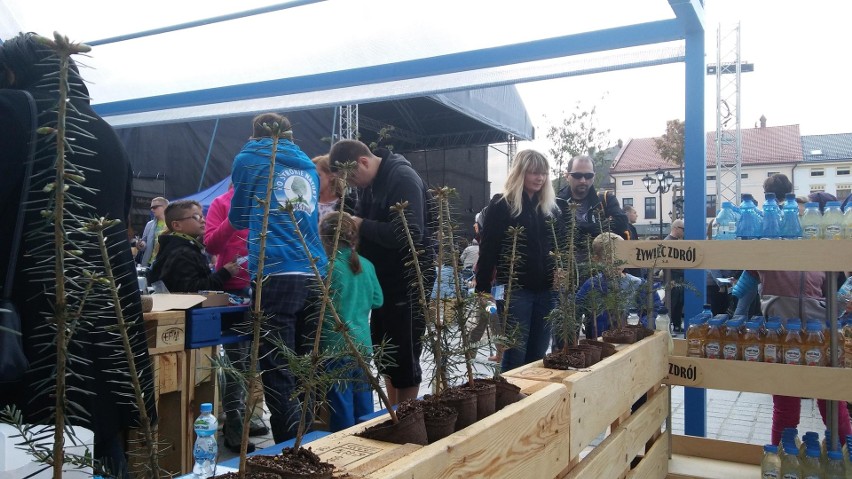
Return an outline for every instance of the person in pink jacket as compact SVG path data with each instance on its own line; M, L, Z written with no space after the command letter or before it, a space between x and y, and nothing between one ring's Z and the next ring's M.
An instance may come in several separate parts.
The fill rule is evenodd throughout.
M234 191L232 184L227 192L214 199L210 205L207 214L204 241L208 253L216 255L216 269L229 262L236 261L241 269L222 285L226 292L245 297L250 296L250 283L249 274L245 266L245 260L248 254L247 243L248 230L237 230L229 223L228 216ZM239 452L242 429L242 412L244 408L244 390L237 382L226 376L224 380L223 406L226 413L226 419L223 430L225 447L235 452ZM225 351L231 363L238 369L247 369L246 359L248 355L247 342L224 344ZM250 429L251 436L268 434L268 428L259 419L258 423L252 422ZM249 452L255 449L255 444L249 443Z

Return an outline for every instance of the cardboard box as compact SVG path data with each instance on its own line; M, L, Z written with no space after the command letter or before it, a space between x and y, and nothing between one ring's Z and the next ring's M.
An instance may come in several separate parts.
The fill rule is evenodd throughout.
M185 293L151 294L153 301L153 312L174 310L186 310L198 306L203 308L208 307L217 307L230 306L229 297L228 293L213 291L206 291L195 294Z

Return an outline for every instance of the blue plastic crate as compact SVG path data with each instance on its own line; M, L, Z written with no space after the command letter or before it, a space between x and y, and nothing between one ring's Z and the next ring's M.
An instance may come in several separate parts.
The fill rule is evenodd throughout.
M238 336L232 332L228 332L227 328L231 325L243 321L248 310L249 306L226 306L222 307L194 308L186 311L186 349L193 349L220 344L224 342L230 343L249 339L249 336ZM223 325L226 329L223 335Z

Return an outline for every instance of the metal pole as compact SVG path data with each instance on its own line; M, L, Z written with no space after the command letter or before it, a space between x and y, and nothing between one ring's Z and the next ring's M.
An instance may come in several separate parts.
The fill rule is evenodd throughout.
M662 188L662 184L659 184L657 188L659 193L659 197L660 231L660 240L664 239L663 232L663 216L662 197L663 193Z

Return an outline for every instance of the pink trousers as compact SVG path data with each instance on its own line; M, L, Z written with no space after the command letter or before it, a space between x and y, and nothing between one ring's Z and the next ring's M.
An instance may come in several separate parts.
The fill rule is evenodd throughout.
M779 444L781 439L784 428L795 428L798 426L801 412L801 398L795 397L777 395L773 395L773 408L772 429L771 433L772 439L772 444ZM852 426L846 402L838 402L838 434L841 445L845 443L846 436L852 434ZM826 402L823 400L818 400L818 407L825 424L829 423L826 417ZM822 436L825 431L817 431ZM800 431L800 437L804 432Z

